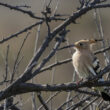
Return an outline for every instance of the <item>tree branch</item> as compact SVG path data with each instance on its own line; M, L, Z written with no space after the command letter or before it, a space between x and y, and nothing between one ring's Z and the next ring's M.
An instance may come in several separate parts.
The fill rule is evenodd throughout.
M0 2L0 5L8 8L12 10L12 9L23 13L28 15L32 18L43 20L45 18L35 16L33 12L31 11L27 11L15 6L10 5L5 3Z
M35 23L29 26L24 29L20 30L22 31L16 32L16 33L12 35L2 39L1 41L0 39L0 44L1 44L15 37L16 37L21 34L28 31L29 30L38 25L43 23L44 21L41 20L41 21Z

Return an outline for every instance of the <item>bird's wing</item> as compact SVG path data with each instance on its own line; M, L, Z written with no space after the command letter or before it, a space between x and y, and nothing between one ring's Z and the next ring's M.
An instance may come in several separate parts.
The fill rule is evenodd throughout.
M96 74L100 73L101 69L99 61L99 59L97 59L96 55L93 60L93 64L92 62L93 66L93 70L94 70Z
M91 65L87 65L89 72L93 74L94 76L98 74L98 72L99 74L101 70L100 66L99 61L97 58L97 57L94 56L90 64Z
M96 56L94 58L91 66L88 66L89 71L95 76L99 74L101 71L101 69L99 61ZM102 78L100 78L99 81L104 81L104 79Z

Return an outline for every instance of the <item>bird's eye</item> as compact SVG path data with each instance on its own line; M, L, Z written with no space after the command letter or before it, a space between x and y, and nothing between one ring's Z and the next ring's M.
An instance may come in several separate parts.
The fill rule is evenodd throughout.
M79 43L80 46L84 45L82 44L84 43Z

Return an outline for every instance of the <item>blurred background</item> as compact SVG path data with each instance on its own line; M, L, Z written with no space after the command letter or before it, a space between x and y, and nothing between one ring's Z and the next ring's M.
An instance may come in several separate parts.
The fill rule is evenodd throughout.
M17 11L8 9L8 8L1 6L0 7L0 39L7 37L35 23L37 20L30 17L29 16ZM83 16L76 21L76 24L72 24L67 27L70 31L67 35L66 37L69 43L71 44L81 39L92 38L99 38L94 14L95 10L91 10ZM56 67L51 70L42 73L38 75L34 78L34 83L50 84L54 84L71 82L74 71L73 67L71 62L60 66ZM7 46L8 45L10 46L9 53L9 73L11 73L14 66L14 62L17 54L24 38L26 36L26 32L2 44L0 44L0 73L2 77L0 78L1 82L3 79L3 75L5 72L5 62ZM35 42L37 31L37 27L34 28L28 31L32 32L31 33L28 38L25 44L20 56L24 56L24 57L18 69L16 76L17 77L22 73L32 57L34 53ZM44 10L47 4L48 6L49 0L4 0L0 0L0 2L6 3L14 6L18 6L25 5L30 6L30 8L21 8L25 10L30 10L37 16L42 16L41 12ZM63 14L67 17L77 10L77 9L80 5L78 0L59 0L59 2L58 9L56 13L59 14ZM109 28L110 30L110 10L109 8L99 9L101 18L104 33L104 37L106 42L106 45L110 44L109 37L110 33ZM24 110L31 110L32 108L32 102L31 93L27 93L29 94L24 94L19 96L15 96L18 98L15 101L20 100L22 101L17 105L19 106ZM57 61L61 61L68 58L71 58L72 55L68 49L57 52L56 54L49 62L46 66L50 64L54 63ZM53 109L56 108L65 101L67 97L67 93L62 91L59 95L54 98L53 105ZM47 34L47 28L45 24L45 22L41 27L40 34L38 42L38 49L40 45L41 45ZM47 56L50 51L53 47L56 41L52 41L52 42L46 50L42 57L41 57L39 62L46 56ZM52 11L54 11L57 3L57 0L52 0L52 2L50 5ZM53 22L49 25L51 26L51 30L58 26L62 21L58 22ZM44 93L44 91L42 95L45 100L53 93L48 92ZM38 100L36 96L36 106L39 108L40 104ZM99 44L93 48L96 49L94 50L100 49L101 45ZM98 55L99 59L103 62L103 55ZM0 86L0 89L2 89L6 86ZM52 81L52 74L54 74L54 78ZM60 46L62 46L66 45L66 43L64 43ZM105 63L101 63L102 68L104 66L103 64ZM75 50L71 49L72 53L75 52L73 51Z

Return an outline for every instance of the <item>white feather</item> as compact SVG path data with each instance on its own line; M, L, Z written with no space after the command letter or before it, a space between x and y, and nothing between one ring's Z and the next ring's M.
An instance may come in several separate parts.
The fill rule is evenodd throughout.
M88 66L90 72L95 76L96 76L96 74L94 70L91 66Z
M93 67L95 67L99 64L99 60L97 58L93 63Z

